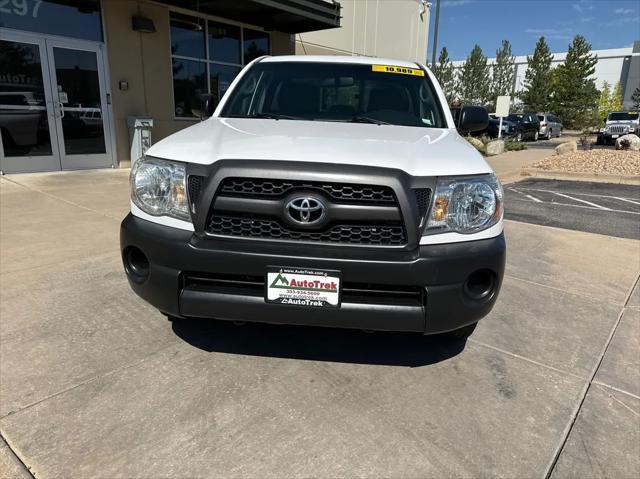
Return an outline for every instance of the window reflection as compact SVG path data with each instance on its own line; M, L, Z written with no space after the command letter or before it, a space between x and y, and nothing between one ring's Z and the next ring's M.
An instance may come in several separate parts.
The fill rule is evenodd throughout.
M244 28L244 63L246 64L254 59L268 54L269 50L269 33L257 31Z
M18 42L0 41L0 131L2 138L4 153L7 157L22 156L39 156L52 154L44 93L42 70L38 46Z
M175 59L174 57L172 66L173 70L174 98L175 112L176 117L193 117L191 110L194 101L197 95L208 93L206 74L206 64L203 62Z
M171 31L171 49L172 55L178 55L201 59L205 59L205 34L204 21L196 17L174 13L171 13L170 27Z
M241 64L240 53L240 28L236 26L228 25L222 23L210 21L208 25L209 41L209 50L210 60L237 64Z
M59 35L96 41L102 41L102 27L99 0L5 0L0 2L0 27L10 28L41 33Z
M102 117L99 80L96 54L91 52L55 47L54 53L58 91L58 99L62 105L64 115L61 120L63 129L64 145L66 154L94 154L105 153L104 127Z
M240 67L235 67L223 65L211 64L210 67L210 80L211 94L213 95L215 103L219 102L229 87L231 83L240 70Z

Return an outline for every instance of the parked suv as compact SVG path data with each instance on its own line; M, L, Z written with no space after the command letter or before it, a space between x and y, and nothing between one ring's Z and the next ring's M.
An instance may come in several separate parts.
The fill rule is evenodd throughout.
M608 114L604 127L600 131L597 138L597 144L613 144L618 137L628 134L632 134L639 135L640 129L640 116L638 112L612 112Z
M516 125L516 132L513 138L517 141L523 141L528 140L537 141L539 136L540 122L536 114L526 112L522 113L512 113L506 119Z
M430 71L417 63L360 57L277 56L259 58L243 68L209 119L183 130L153 145L131 171L131 211L121 226L121 253L130 285L136 293L171 318L202 318L445 334L466 338L478 320L490 312L498 296L504 272L503 195L500 183L481 155L457 132L442 91ZM459 126L468 132L485 128L488 117L483 108L463 108Z
M563 125L558 117L554 115L550 114L538 114L537 117L540 123L539 136L548 140L554 137L561 137L563 130Z

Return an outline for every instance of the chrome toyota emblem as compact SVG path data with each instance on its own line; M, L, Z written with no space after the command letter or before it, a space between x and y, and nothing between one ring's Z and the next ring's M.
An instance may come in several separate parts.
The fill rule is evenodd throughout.
M295 197L288 202L285 209L287 214L292 221L299 224L308 225L316 224L324 218L326 210L325 205L318 199L311 196L298 196L300 197Z

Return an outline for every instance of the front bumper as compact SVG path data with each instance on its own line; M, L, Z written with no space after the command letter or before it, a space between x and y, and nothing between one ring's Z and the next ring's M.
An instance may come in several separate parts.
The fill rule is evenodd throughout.
M340 248L311 247L307 245L278 245L248 241L201 238L191 232L168 227L147 221L129 214L122 223L120 238L125 270L129 271L125 252L136 247L148 258L148 276L143 280L129 274L130 285L137 294L164 313L172 316L382 330L411 331L429 334L451 331L476 322L490 312L498 296L504 271L506 248L503 235L490 239L451 244L421 246L412 251L381 251L373 248L342 255ZM344 293L340 308L315 308L265 303L263 289L256 285L256 278L264 278L267 266L285 266L311 269L340 270L345 291L349 288L350 294ZM471 274L478 271L489 273L493 279L492 292L481 299L472 299L464 285ZM214 278L208 282L196 284L184 279L195 277ZM213 280L218 277L239 278L221 286ZM401 297L393 294L399 291L404 294L409 290L420 292L416 295ZM252 278L244 288L243 278Z

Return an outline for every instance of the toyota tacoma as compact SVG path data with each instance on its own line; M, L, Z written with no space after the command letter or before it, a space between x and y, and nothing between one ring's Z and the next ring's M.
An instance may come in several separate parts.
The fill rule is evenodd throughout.
M132 290L171 319L214 318L224 320L418 332L426 334L446 333L457 338L468 338L479 319L490 312L498 296L504 272L503 193L500 183L481 155L458 133L442 91L432 73L420 63L357 57L282 56L257 58L241 71L217 106L204 96L194 110L208 118L153 145L131 168L131 211L121 224L121 254ZM485 129L489 118L484 108L464 107L457 126L463 133Z

